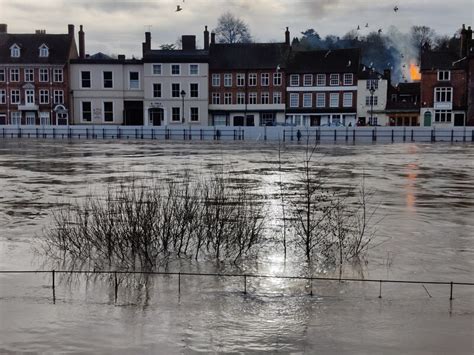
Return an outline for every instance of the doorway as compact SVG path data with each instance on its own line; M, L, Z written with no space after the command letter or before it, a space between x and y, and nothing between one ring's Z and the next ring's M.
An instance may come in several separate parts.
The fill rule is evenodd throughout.
M454 126L464 126L465 124L465 117L464 113L455 113L454 116Z
M164 116L164 110L161 108L152 108L150 109L149 110L149 119L153 126L161 126L163 122Z
M134 126L140 126L144 124L143 117L143 101L124 101L124 116L123 125Z

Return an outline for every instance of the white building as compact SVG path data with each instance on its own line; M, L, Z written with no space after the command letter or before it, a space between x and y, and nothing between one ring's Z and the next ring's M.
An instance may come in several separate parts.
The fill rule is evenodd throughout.
M390 82L390 70L385 70L383 75L365 67L364 66L359 75L359 79L357 85L357 109L358 125L388 126L390 123L389 118L385 111L387 103L388 89Z

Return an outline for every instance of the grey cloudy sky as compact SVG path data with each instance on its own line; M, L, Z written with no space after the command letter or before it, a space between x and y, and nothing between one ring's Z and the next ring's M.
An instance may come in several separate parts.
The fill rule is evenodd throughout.
M362 33L393 25L406 32L412 25L422 24L434 28L437 33L451 35L464 23L473 25L474 13L474 0L293 0L137 0L0 0L0 23L7 23L9 32L14 33L32 32L36 29L46 29L48 33L67 33L67 23L84 24L86 35L86 52L93 53L98 51L117 54L121 53L140 56L144 32L148 29L147 25L151 25L152 39L152 48L164 43L174 43L181 34L196 34L201 45L204 25L208 25L210 29L215 27L218 16L224 12L229 11L240 17L248 24L255 39L261 41L283 41L285 27L289 25L292 36L298 36L304 29L313 28L322 35L332 34L341 35L361 25ZM175 9L179 3L184 10L176 14ZM400 10L396 13L392 10L396 4ZM368 22L370 26L367 30L363 25Z

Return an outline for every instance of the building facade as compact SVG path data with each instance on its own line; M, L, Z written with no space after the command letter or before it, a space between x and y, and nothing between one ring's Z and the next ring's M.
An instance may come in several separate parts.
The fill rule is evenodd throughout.
M389 118L385 111L387 103L388 88L391 84L390 78L391 74L390 70L385 70L383 75L365 66L364 65L358 75L357 90L357 126L386 126L390 125Z
M287 72L286 124L296 126L355 126L357 113L357 85L360 57L360 49L340 49L338 50L294 51L289 58Z
M63 125L69 123L71 112L69 82L69 60L78 56L74 37L74 25L68 25L68 34L48 34L43 30L38 30L33 34L12 34L8 33L6 24L0 24L0 124L17 125Z
M389 118L388 126L420 126L420 89L421 85L419 81L418 82L406 83L399 83L396 87L390 86L388 92L388 97L385 112Z

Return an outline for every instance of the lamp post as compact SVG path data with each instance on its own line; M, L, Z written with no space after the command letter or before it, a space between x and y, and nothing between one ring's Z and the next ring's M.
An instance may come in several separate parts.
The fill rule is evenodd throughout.
M371 100L370 104L371 106L370 117L369 124L372 125L373 123L373 111L374 99L374 95L375 89L373 83L371 83L370 90L369 89L371 96Z
M184 102L186 94L187 93L183 90L181 90L180 94L182 98L182 121L183 125L185 123L184 110Z

